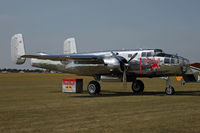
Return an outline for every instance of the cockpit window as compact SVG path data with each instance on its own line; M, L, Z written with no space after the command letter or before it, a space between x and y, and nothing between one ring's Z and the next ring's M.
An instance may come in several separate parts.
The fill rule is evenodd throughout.
M146 57L147 55L147 53L146 52L142 52L142 57Z
M175 59L173 58L171 58L171 64L175 64Z
M160 54L158 53L162 53L164 52L160 49L155 49L154 52L155 55Z
M160 49L155 49L154 52L156 53L157 52L162 53L164 51Z
M159 53L154 56L164 57L168 57L171 58L176 57L174 55L163 53Z
M164 63L169 64L170 63L170 59L169 58L165 58L164 61Z
M147 54L147 57L151 57L152 55L151 51L150 53L149 51Z

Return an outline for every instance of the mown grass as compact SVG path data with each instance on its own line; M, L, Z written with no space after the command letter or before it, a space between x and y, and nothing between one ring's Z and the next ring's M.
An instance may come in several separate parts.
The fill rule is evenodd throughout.
M158 78L152 79L142 79L145 84L145 92L140 95L133 94L130 88L131 84L129 83L127 89L124 89L122 83L102 83L102 92L100 96L94 97L89 96L86 92L79 94L61 92L61 79L64 78L78 77L74 75L62 74L0 74L0 133L19 132L21 133L26 132L65 132L91 133L114 132L118 133L122 132L147 133L166 133L170 132L185 133L196 133L200 132L200 84L189 84L182 86L173 79L172 84L176 90L176 94L172 96L168 96L164 94L164 89L166 84L164 80ZM92 78L88 77L79 77L77 78L84 78L84 89L85 91L88 83Z

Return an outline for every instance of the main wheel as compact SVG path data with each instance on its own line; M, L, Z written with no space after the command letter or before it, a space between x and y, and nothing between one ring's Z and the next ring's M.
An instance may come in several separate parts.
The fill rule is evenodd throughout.
M173 95L175 93L175 89L171 86L169 86L165 89L165 93L168 95Z
M96 81L92 81L90 82L89 83L87 89L88 93L91 95L95 95L100 93L101 87L100 89L100 84Z
M137 93L142 92L143 92L144 88L144 85L142 81L140 80L136 80L136 81L132 83L132 88L133 92Z

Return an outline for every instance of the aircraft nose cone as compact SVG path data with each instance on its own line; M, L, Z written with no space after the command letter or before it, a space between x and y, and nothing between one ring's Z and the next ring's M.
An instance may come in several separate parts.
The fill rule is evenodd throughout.
M182 61L181 66L182 64L182 70L184 74L188 69L190 65L190 63L188 59L182 57Z
M179 55L178 60L179 60L181 64L185 65L189 65L190 63L188 59L187 58L181 57Z
M190 64L189 60L185 58L184 59L184 63L188 65Z
M188 59L187 58L183 58L183 65L188 66L190 65L190 63Z

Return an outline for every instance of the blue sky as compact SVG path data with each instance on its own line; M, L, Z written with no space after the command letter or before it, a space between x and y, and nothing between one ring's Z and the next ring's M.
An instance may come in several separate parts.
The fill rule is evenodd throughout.
M154 48L160 48L169 53L177 53L188 58L193 62L200 62L200 4L200 0L56 0L19 0L15 1L11 0L0 0L0 68L30 68L29 61L22 66L18 66L12 63L10 59L10 38L17 33L22 33L24 37L26 52L28 54L33 54L37 52L45 52L51 54L63 54L63 43L66 38L71 37L75 37L78 49L81 52L114 49Z

